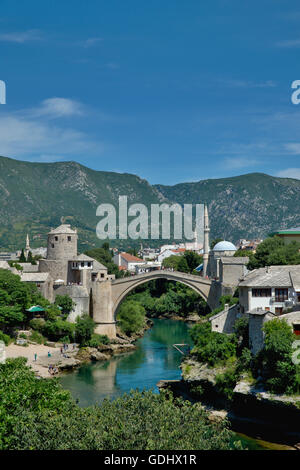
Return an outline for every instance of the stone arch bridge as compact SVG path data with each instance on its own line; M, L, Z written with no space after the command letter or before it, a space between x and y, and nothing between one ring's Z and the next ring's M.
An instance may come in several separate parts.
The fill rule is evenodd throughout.
M218 304L218 299L220 295L213 295L212 281L208 279L204 279L200 276L169 270L159 270L120 279L110 280L102 282L96 282L91 291L91 306L91 314L96 324L96 328L95 332L99 334L105 334L112 338L116 336L116 314L122 302L127 295L138 286L149 281L157 279L165 279L172 281L181 282L194 290L207 302L211 309L215 308Z

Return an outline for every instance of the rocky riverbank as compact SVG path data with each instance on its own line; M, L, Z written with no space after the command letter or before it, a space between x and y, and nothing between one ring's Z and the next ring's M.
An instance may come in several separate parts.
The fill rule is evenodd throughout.
M81 347L77 344L68 345L66 350L61 351L62 343L47 342L45 346L29 341L24 345L12 344L6 348L6 358L26 357L28 365L32 368L38 377L47 378L60 375L65 372L71 371L81 365L90 361L106 361L110 359L114 356L134 351L136 347L134 343L136 340L144 335L145 331L152 327L153 323L151 320L147 319L144 327L138 332L129 337L123 333L117 327L117 337L111 341L108 345L101 344L97 348L91 347Z
M257 386L249 377L243 377L236 385L230 398L220 391L217 382L217 376L225 371L223 367L211 368L188 357L182 363L182 380L176 381L161 381L157 387L170 389L174 394L194 402L199 401L211 415L212 419L228 419L234 431L243 433L263 439L288 445L292 448L300 449L300 396L274 395Z

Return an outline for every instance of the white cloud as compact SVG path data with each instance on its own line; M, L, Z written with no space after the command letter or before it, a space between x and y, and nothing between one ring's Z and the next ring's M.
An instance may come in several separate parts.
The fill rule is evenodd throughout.
M23 43L31 41L40 40L41 38L41 34L39 30L27 30L29 31L18 32L4 33L0 34L0 41L4 42Z
M292 40L283 40L279 42L278 42L275 44L279 47L288 48L299 48L300 46L300 39L296 39Z
M91 37L93 38L89 38L84 41L81 42L81 45L86 48L91 47L97 44L102 41L103 41L103 38L99 37Z
M15 116L8 116L2 115L0 118L0 154L9 157L20 157L30 159L40 159L50 161L54 159L61 159L67 156L79 155L83 153L96 154L100 154L103 150L103 144L92 140L88 135L80 131L70 128L65 128L52 125L48 123L26 118Z
M222 83L226 86L240 88L273 88L277 86L277 83L272 80L269 80L261 82L256 82L244 80L237 80L233 79L225 80L227 79L223 80L219 80L217 81Z
M226 167L230 167L232 169L240 169L254 166L259 164L259 161L254 159L250 159L245 157L235 157L233 158L226 158L224 161Z
M289 153L296 155L299 155L300 153L300 143L289 143L284 145L285 149L289 151Z
M287 178L299 179L300 181L300 168L287 168L287 169L277 172L275 176L277 176Z
M54 97L44 100L39 107L30 110L29 109L27 113L33 117L38 117L42 116L50 118L55 118L73 116L80 116L84 114L84 107L80 102L73 100L65 98Z

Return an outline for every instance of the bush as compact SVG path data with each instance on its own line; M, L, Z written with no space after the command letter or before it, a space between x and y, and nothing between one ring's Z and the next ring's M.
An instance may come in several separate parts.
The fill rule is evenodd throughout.
M88 342L88 346L90 347L97 348L97 347L102 345L106 345L110 344L110 342L109 338L105 335L93 334L91 338Z
M194 343L194 347L191 352L201 362L207 363L212 366L214 366L226 362L227 360L236 356L236 351L237 343L235 335L226 335L211 331L211 325L209 321L204 323L196 324L190 331L191 336Z
M56 341L65 336L68 336L72 338L74 337L75 329L75 325L59 318L60 319L58 319L54 321L49 321L49 320L45 322L43 330L43 334L47 336L50 340Z
M227 397L228 399L232 399L233 395L233 391L238 379L238 376L236 372L235 368L231 368L227 370L222 374L218 374L216 377L216 385L219 392Z
M45 339L42 334L41 334L37 331L33 331L30 336L29 339L31 341L39 344L43 344L45 341Z
M85 345L88 343L92 336L94 331L95 326L95 322L93 320L89 315L86 314L81 317L78 316L76 320L75 331L76 337L77 343L78 341L81 345Z
M0 364L0 395L5 397L0 406L1 423L0 428L0 450L23 450L125 450L224 450L232 448L233 433L229 431L227 421L211 422L207 413L200 405L173 398L171 393L156 394L150 391L141 392L135 391L111 401L107 399L98 406L83 408L76 405L69 392L64 391L57 380L37 380L33 372L26 366L23 358L7 360L5 364Z
M293 341L297 338L293 334L292 327L285 321L278 318L265 323L263 327L265 335L265 344L263 349L258 355L256 359L256 370L261 369L266 388L275 393L285 393L289 394L299 392L299 377L300 373L299 366L292 362L292 355L293 351L292 346Z
M60 342L68 344L71 342L69 336L65 336L61 338L60 337Z
M45 320L40 318L35 318L31 320L30 320L29 324L31 328L40 332L42 331L45 325Z
M117 318L121 329L125 334L130 335L137 332L141 330L145 323L145 311L144 307L137 302L132 300L123 302L120 308Z
M5 334L0 330L0 341L3 341L4 342L7 347L13 340L9 335Z

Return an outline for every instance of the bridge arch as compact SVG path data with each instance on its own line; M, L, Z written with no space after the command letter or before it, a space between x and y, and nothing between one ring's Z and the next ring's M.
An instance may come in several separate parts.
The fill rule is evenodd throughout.
M199 294L208 304L212 308L210 304L209 294L211 286L211 281L207 279L204 279L199 276L184 273L175 271L160 270L158 271L154 271L126 278L114 280L112 282L112 308L114 320L116 319L116 316L122 302L128 294L140 285L155 279L165 279L171 281L179 282L189 287Z

